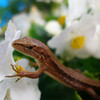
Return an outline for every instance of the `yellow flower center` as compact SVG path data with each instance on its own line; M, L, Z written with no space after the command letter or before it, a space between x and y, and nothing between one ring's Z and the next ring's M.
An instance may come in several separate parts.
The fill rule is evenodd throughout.
M84 36L79 36L81 37L76 36L78 37L73 38L70 44L73 50L74 49L78 49L83 47L84 43L84 38L85 40Z
M16 73L17 71L21 71L24 72L24 68L21 66L17 66L19 65L15 66Z
M19 71L20 71L24 72L24 68L23 67L18 65L19 58L18 56L17 61L15 67L15 68L17 75Z
M65 22L65 17L67 16L62 16L58 18L58 23L59 21L60 25L63 25Z

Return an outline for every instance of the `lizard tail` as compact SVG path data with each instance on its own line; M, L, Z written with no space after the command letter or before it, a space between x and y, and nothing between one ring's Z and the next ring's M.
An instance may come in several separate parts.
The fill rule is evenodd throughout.
M86 90L90 96L94 98L94 100L100 100L100 96L97 95L95 91L91 88L87 88Z

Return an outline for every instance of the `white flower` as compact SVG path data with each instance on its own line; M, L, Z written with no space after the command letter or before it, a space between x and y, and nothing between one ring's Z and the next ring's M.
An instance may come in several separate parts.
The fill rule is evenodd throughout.
M95 36L95 40L90 39L92 40L90 40L91 44L90 48L87 49L91 50L92 54L95 58L100 58L100 25L99 23L96 27L95 34L94 38ZM88 43L87 45L89 45ZM100 22L100 21L99 20L99 22Z
M5 36L5 40L3 40L0 44L0 100L4 100L6 93L9 88L10 92L10 96L11 100L34 100L32 99L37 100L41 99L40 98L40 92L37 85L38 83L38 79L34 80L26 79L22 78L24 79L19 80L19 82L15 83L16 78L5 78L5 76L10 74L14 74L14 72L11 68L11 65L9 64L15 64L15 63L12 56L13 50L12 46L11 45L12 41L16 40L20 35L20 31L17 31L15 25L10 21L8 24L7 31L6 29ZM19 61L20 65L26 68L28 67L28 61L24 59L23 59ZM31 67L30 70L32 70Z
M11 87L10 92L10 94L11 100L23 100L21 99L26 100L40 100L40 92L38 86L38 79L32 79L22 78L22 79L18 81L15 85ZM17 64L23 66L25 70L30 71L34 71L32 72L36 71L32 68L30 68L28 64L29 64L29 61L25 59L21 59L20 61L19 59L19 64Z
M45 26L45 30L51 35L55 36L59 35L62 29L61 30L61 25L57 22L59 21L53 20L49 21Z
M57 54L65 58L65 59L69 59L75 56L81 58L86 58L92 55L94 56L95 55L96 57L96 52L100 59L100 52L99 54L100 47L99 49L100 45L100 13L98 13L94 15L85 15L81 18L82 19L75 24L70 26L72 27L70 27L66 28L60 35L52 38L48 43L48 44L51 48L55 48L56 50L56 54Z
M70 26L77 21L78 18L82 17L82 15L86 14L90 7L90 5L89 0L68 0L68 6L69 4L68 12L65 13L67 13L66 20L66 25L69 26Z
M39 11L38 10L35 6L32 6L30 11L29 14L25 13L21 13L17 15L16 15L12 18L13 22L16 26L16 27L22 31L22 36L26 36L28 33L29 29L31 25L31 23L34 23L42 26L46 23L45 22L42 17Z
M91 7L93 11L93 13L100 11L100 0L90 0Z

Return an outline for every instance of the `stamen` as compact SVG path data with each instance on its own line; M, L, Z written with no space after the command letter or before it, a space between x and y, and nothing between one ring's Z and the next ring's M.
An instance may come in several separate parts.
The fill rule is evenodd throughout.
M17 71L22 71L23 73L24 69L23 67L18 65L19 58L18 56L16 63L15 68L13 68L14 72L15 70L17 74L19 72Z
M73 38L70 44L70 45L72 48L73 49L79 49L83 47L84 43L84 38L85 40L84 36L79 36L81 37L76 36L78 37Z
M16 63L17 66L18 64L19 58L18 56Z
M16 75L8 76L5 77L17 77L15 76L19 75L20 72L24 72L24 68L23 67L18 65L19 58L18 56L16 63L16 65L12 65L11 63L12 68L16 73ZM15 82L19 81L22 77L20 76L18 76L18 78Z
M59 21L60 25L63 25L65 22L65 17L67 16L62 16L58 18L58 23Z
M16 70L18 74L19 71L24 72L24 68L21 66L15 66L15 70Z

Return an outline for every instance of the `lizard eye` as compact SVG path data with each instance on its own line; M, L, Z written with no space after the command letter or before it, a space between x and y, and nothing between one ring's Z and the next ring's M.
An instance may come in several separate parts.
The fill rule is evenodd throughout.
M28 49L32 49L34 47L30 46L29 45Z
M28 46L27 48L26 46L26 50L32 50L33 47L32 46Z

